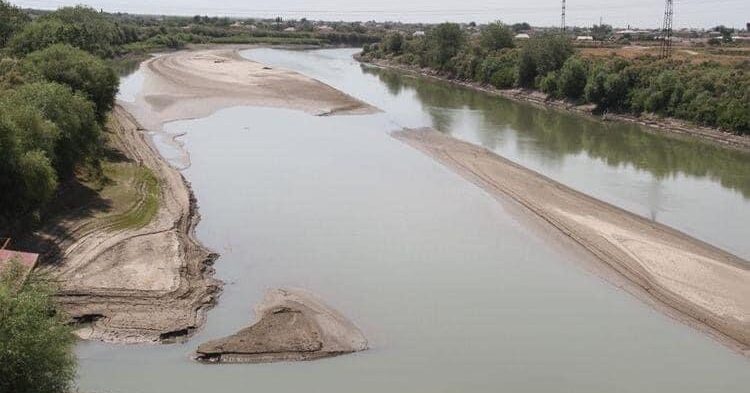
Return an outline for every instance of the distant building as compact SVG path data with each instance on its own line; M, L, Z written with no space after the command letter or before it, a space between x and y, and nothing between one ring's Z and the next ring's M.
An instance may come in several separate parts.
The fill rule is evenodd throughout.
M315 27L315 30L323 32L330 32L334 30L333 28L327 25L321 25L323 26L319 26Z
M529 34L524 33L520 33L516 35L513 37L516 39L530 39L530 38Z
M732 41L739 42L737 41L744 42L750 42L750 36L732 36Z
M423 31L415 31L413 34L414 37L418 37L425 36L425 32Z
M594 40L593 36L577 36L576 39L578 41L592 41Z
M283 30L283 31L288 32L294 32L297 30L293 27L288 27L284 29Z

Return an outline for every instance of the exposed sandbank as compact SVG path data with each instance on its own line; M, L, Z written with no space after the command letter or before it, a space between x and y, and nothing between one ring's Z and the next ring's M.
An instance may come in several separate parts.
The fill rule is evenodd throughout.
M379 110L321 82L292 71L269 67L243 58L236 48L215 48L170 53L152 58L143 63L141 69L144 74L143 88L133 103L124 103L125 107L133 114L144 127L150 130L159 130L163 124L171 121L206 117L221 108L235 106L252 106L275 107L299 110L315 115L369 114Z
M498 198L511 198L578 243L650 295L692 319L693 323L705 324L727 343L746 354L750 354L750 263L673 229L646 219L580 193L531 170L518 165L483 148L466 143L430 129L394 131L393 136L430 156Z
M141 67L146 77L134 103L122 103L113 110L111 126L120 139L117 148L126 158L149 168L159 180L160 206L152 221L139 229L114 229L89 218L71 217L52 224L40 231L39 238L61 251L45 267L60 283L59 301L71 317L84 324L77 332L81 338L117 342L170 342L191 335L205 321L205 311L214 304L222 284L213 278L212 264L218 255L208 252L193 238L193 230L198 220L197 205L188 184L179 172L167 163L154 147L145 131L159 131L166 122L207 116L221 108L242 105L280 107L304 111L314 115L372 114L377 109L318 81L290 71L269 68L241 57L235 48L225 48L175 52L148 59Z
M263 363L267 362L311 360L360 351L367 349L367 341L359 329L340 314L309 293L299 290L290 290L277 289L268 292L264 300L256 309L257 320L253 325L225 338L210 341L200 345L197 351L197 360L212 363Z
M76 332L81 338L115 342L167 342L189 335L203 323L206 310L213 305L221 287L220 281L214 281L211 266L216 255L208 252L193 238L193 230L199 219L194 198L187 183L179 172L167 164L150 143L147 136L131 116L118 105L113 111L109 126L118 137L118 149L126 158L149 168L159 180L160 205L154 218L142 228L115 229L91 217L64 220L42 231L41 236L57 246L61 253L44 267L58 281L61 288L57 297L60 303L73 319L86 324Z

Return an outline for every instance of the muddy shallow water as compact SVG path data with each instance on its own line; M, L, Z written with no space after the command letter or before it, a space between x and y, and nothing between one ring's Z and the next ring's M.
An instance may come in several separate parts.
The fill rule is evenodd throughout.
M229 108L203 119L170 123L165 131L180 134L191 163L183 172L194 188L203 218L197 229L198 239L222 255L216 264L217 274L227 285L205 328L186 344L159 346L119 346L86 342L78 346L80 391L136 393L166 392L247 391L468 392L738 392L750 384L750 362L700 333L665 316L581 267L586 256L553 234L529 225L512 206L502 205L475 186L388 135L388 131L403 127L429 126L492 149L502 155L582 191L677 228L748 259L747 224L750 219L750 158L702 144L651 135L629 125L607 124L514 103L451 86L364 67L350 59L352 50L290 51L258 49L244 55L271 65L293 69L326 82L385 111L367 116L316 117L284 109ZM371 351L313 362L258 365L206 366L188 359L200 342L232 333L252 320L252 309L267 288L298 287L313 291L355 322L369 339ZM156 142L171 157L181 156L163 137ZM124 83L124 98L131 97L137 87Z

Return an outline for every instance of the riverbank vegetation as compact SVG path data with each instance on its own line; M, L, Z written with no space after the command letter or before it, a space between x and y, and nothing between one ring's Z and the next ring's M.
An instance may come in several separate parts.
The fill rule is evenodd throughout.
M29 393L57 393L69 391L75 376L76 359L72 352L75 339L65 318L52 299L54 289L49 282L34 274L23 283L23 269L19 263L12 261L9 265L0 272L0 377L0 392Z
M551 33L538 35L527 40L514 40L512 28L497 23L488 25L477 34L469 34L457 24L445 23L428 30L425 35L405 36L398 32L389 33L381 43L365 46L362 57L366 60L387 60L413 67L432 70L446 77L492 86L499 89L525 88L542 91L554 99L564 99L578 105L593 104L599 113L614 112L638 115L650 113L679 119L740 134L750 134L750 62L730 65L709 61L698 63L645 56L626 58L616 56L597 58L583 56L568 37Z

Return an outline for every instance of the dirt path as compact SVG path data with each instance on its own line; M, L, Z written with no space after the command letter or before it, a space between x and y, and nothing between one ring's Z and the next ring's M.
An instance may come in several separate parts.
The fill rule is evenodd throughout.
M695 325L702 324L726 343L750 356L750 263L666 226L656 223L580 193L544 176L501 157L483 148L466 143L430 129L396 131L393 136L432 157L501 200L509 197L572 239L640 288L645 296L652 297L688 317L680 319Z

